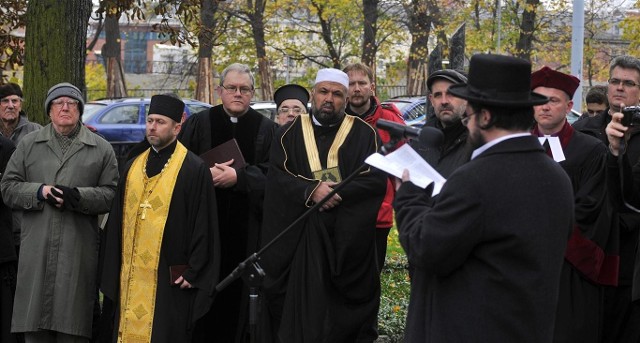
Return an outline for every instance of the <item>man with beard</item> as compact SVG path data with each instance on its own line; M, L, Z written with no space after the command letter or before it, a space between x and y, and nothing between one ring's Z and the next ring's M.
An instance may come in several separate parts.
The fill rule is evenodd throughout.
M178 138L188 150L200 155L230 140L235 139L247 165L236 168L232 167L233 160L217 164L210 169L214 185L217 205L221 247L221 278L227 276L251 253L256 252L262 216L262 206L270 146L277 124L250 108L250 102L254 94L254 78L250 68L244 64L234 63L224 69L220 77L220 83L217 91L222 103L207 110L192 115L184 124ZM195 335L207 341L233 342L240 341L239 335L244 332L247 295L243 296L243 280L239 279L217 294L211 310L198 325Z
M471 58L468 83L450 86L449 93L469 101L461 120L468 128L470 141L475 149L469 162L459 167L448 179L434 203L430 206L432 186L421 189L408 182L408 171L404 172L394 205L401 243L414 270L411 279L411 293L405 338L407 342L551 342L563 256L573 221L573 199L570 181L560 166L546 155L538 140L528 133L533 119L533 106L546 103L548 98L530 91L531 64L527 61L509 56L477 54Z
M380 171L364 165L364 160L379 149L375 129L359 118L344 113L348 99L349 77L339 69L319 69L312 92L312 115L301 114L290 124L279 129L271 149L270 165L266 191L262 243L268 243L316 203L320 202L345 179L356 172L354 178L307 217L299 222L278 241L262 254L261 263L266 273L264 289L268 302L271 337L275 342L356 342L359 334L365 325L371 325L370 316L377 307L379 292L379 272L376 264L374 224L386 189L387 176Z
M623 342L632 341L630 337L640 337L640 305L632 307L632 301L640 301L640 292L632 293L632 285L636 276L640 277L640 270L633 271L640 267L640 264L635 263L638 243L638 233L640 229L640 215L622 206L617 212L612 223L613 229L618 231L619 238L617 242L620 256L617 287L608 287L605 291L604 299L603 330L603 342ZM618 139L612 141L607 136L605 130L612 121L613 114L620 112L625 106L637 106L640 102L640 60L634 57L623 55L613 59L610 65L607 93L609 108L600 115L592 117L586 117L573 123L574 129L594 136L602 140L605 145L612 147L612 153L616 154ZM626 133L626 147L624 155L631 165L635 165L640 159L640 130L633 128ZM609 191L612 196L619 191L618 162L617 157L610 154L607 162L608 168Z
M610 241L611 233L611 209L608 202L606 187L606 148L602 142L596 138L574 130L567 121L567 114L573 106L572 96L581 82L578 78L551 69L546 66L532 74L532 90L549 98L548 103L534 107L536 124L533 130L534 136L543 137L548 154L558 161L571 180L574 192L575 220L573 231L566 249L561 278L559 300L555 327L554 342L600 342L601 337L604 285L615 286L617 282L618 263L619 257L610 253L607 245Z
M350 115L356 116L363 120L375 128L378 120L382 119L398 123L404 124L401 113L397 112L395 107L389 107L382 105L379 100L375 95L375 83L373 79L373 73L370 68L361 63L355 63L346 66L343 70L349 77L348 99L349 99L345 112ZM391 176L387 181L387 191L379 211L375 228L376 238L377 260L380 271L384 264L386 253L387 241L387 237L393 224L393 211L392 204L395 193ZM378 134L384 144L388 143L391 138L389 133L384 130L378 130Z
M361 63L354 63L346 66L343 70L349 77L348 102L345 112L350 115L357 116L375 128L379 119L405 124L401 114L397 111L396 107L382 105L375 95L375 84L372 70L367 66ZM378 269L382 271L386 256L387 238L393 224L393 212L392 203L395 195L394 176L389 176L387 180L387 191L379 211L375 228L376 238L376 252ZM378 307L370 314L371 326L364 327L359 339L366 340L373 340L377 338L377 321ZM384 145L392 139L388 131L378 129L378 134Z
M127 163L112 206L103 245L101 289L105 296L103 318L105 342L143 341L148 342L190 342L195 321L208 311L210 304L209 292L218 277L219 247L214 189L209 170L202 160L177 141L177 136L180 131L184 104L180 99L166 95L156 95L151 98L146 125L146 139L151 146Z
M427 79L427 85L429 92L429 100L435 110L435 116L428 119L424 126L439 128L443 133L444 137L441 145L437 147L424 146L418 141L412 141L412 147L435 169L447 179L454 170L469 160L472 150L470 145L467 141L468 130L461 122L461 117L465 112L467 104L465 100L451 95L448 91L449 87L455 84L464 84L468 78L462 73L453 69L445 69L433 72Z

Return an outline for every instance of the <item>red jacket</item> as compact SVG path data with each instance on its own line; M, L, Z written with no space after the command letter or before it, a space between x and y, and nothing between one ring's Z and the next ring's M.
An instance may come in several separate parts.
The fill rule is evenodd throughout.
M375 97L371 97L372 107L368 112L362 115L358 115L352 112L348 106L346 113L353 115L356 115L375 128L376 123L378 119L383 119L403 124L405 124L402 115L396 107L392 105L381 105L379 100ZM387 181L387 190L377 217L376 228L389 228L393 226L393 211L392 204L395 194L395 189L393 181L394 177L390 175ZM384 130L377 130L382 142L387 143L391 138L388 132Z

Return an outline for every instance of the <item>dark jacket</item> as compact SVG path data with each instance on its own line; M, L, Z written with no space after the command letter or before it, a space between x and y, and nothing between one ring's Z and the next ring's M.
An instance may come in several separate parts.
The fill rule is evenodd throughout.
M426 191L405 182L398 191L394 205L401 243L414 270L411 286L411 297L405 335L406 342L434 343L443 342L551 342L558 295L558 288L564 253L573 222L573 194L570 181L560 166L546 155L536 137L527 136L508 139L493 146L471 161L457 169L446 182L433 207L429 207L431 186Z
M612 199L615 205L618 205L617 222L613 223L619 227L619 247L620 265L618 285L625 286L631 285L633 279L634 269L634 264L638 242L638 233L640 230L640 214L633 213L623 207L617 199ZM582 117L572 125L575 130L591 135L599 139L608 147L609 145L605 130L611 119L609 112L609 108L600 115L592 117ZM633 129L627 142L627 146L625 155L631 165L635 165L640 160L640 130ZM617 183L619 170L616 158L609 154L608 161L608 180L609 188L615 191ZM614 196L618 192L611 192Z
M372 105L369 111L359 117L373 127L376 128L376 124L379 119L382 119L402 124L405 124L401 113L397 112L397 108L381 104L377 98L372 96L370 100ZM392 182L392 177L389 177L387 181L387 191L377 216L376 228L383 228L387 229L393 226L393 212L392 203L395 196L395 188ZM388 131L376 129L378 134L383 144L386 144L392 139ZM345 113L357 116L354 112L353 113L348 105Z
M473 149L467 141L468 131L465 126L459 123L451 127L444 128L436 117L431 117L426 121L425 126L437 128L443 132L444 136L443 143L438 147L429 147L421 145L419 141L413 140L410 144L427 162L443 176L447 178L460 166L469 160Z

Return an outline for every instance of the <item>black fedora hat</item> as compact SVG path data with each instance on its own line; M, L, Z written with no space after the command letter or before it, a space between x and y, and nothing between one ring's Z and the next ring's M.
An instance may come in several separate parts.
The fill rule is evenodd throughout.
M544 104L548 102L548 98L544 96L531 91L531 65L528 61L515 57L500 55L478 54L471 57L467 84L457 84L449 86L449 92L455 96L475 103L500 107L518 108Z

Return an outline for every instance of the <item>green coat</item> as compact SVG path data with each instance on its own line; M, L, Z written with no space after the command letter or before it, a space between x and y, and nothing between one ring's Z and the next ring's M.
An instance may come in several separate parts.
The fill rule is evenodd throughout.
M64 157L55 136L53 126L49 124L39 131L29 134L21 140L8 164L0 185L4 203L15 209L23 210L23 216L17 286L12 325L12 332L24 332L45 329L81 336L91 337L93 303L95 299L99 241L98 215L107 212L113 199L118 178L118 169L114 152L110 144L83 126ZM37 199L37 192L42 184L76 187L81 195L81 211L60 210Z

